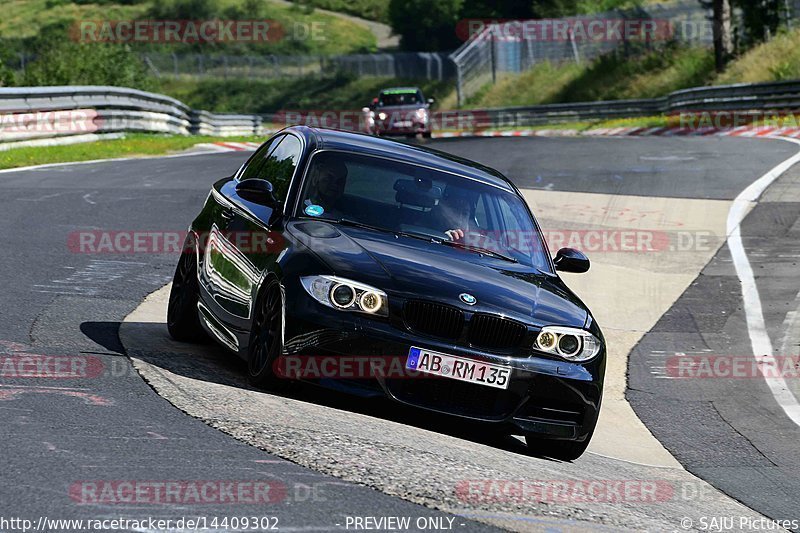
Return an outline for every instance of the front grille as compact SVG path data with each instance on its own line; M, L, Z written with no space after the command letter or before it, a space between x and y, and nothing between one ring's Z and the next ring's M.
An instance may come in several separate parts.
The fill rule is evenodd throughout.
M525 336L527 329L525 325L515 321L492 315L478 313L473 316L470 322L469 341L472 346L480 348L498 350L512 350L518 346Z
M464 316L462 311L454 307L421 300L411 300L405 303L404 309L405 323L410 330L419 333L451 340L457 339L461 333L464 321Z

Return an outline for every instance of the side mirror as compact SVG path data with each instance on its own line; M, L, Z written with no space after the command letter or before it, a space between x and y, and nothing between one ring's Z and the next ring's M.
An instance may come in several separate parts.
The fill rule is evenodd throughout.
M363 113L369 113L371 110L371 108L369 107L363 107L362 110Z
M554 262L556 270L564 272L583 273L589 270L590 266L589 260L585 254L578 250L570 248L561 248L557 253Z
M248 201L270 207L275 207L280 204L275 198L273 192L273 185L267 180L254 178L240 181L235 188L238 195L242 198Z
M429 98L428 97L427 102L429 105L433 105L435 103L435 99L433 98Z

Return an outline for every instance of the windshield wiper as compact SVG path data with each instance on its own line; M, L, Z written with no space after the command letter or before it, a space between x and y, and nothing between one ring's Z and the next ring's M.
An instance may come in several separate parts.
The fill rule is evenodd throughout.
M418 233L414 233L390 229L361 222L346 218L341 218L332 222L343 225L373 230L417 239L424 240L428 242L439 242L439 240L432 236Z
M365 223L347 218L341 218L331 222L343 225L373 230L418 239L437 244L442 244L463 249L490 256L513 263L518 263L518 260L495 251L455 241L444 240L430 235L423 234L390 229Z
M361 228L374 230L384 232L394 233L393 231L382 227L369 224L346 218L339 218L339 219L331 221L342 225Z
M442 240L441 244L466 250L472 251L484 255L486 255L514 263L520 262L514 258L489 249L479 247L456 241Z

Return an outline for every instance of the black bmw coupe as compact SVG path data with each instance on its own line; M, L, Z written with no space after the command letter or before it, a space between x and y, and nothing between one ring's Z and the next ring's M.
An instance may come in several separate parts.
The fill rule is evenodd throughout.
M193 222L173 280L167 319L169 332L176 340L193 341L209 336L247 361L250 381L259 386L277 389L294 377L364 396L384 396L408 405L487 423L507 434L524 435L532 453L571 460L583 454L593 433L601 404L606 353L602 333L586 306L568 288L556 272L586 272L590 262L580 251L564 248L551 259L537 223L516 187L498 171L442 152L360 134L292 126L274 135L233 175L215 182L200 214Z

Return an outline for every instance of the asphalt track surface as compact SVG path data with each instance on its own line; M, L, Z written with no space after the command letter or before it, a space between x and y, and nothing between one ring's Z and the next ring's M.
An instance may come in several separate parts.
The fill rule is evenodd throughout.
M6 355L33 354L98 357L106 371L91 379L40 379L3 377L0 381L0 421L3 427L4 482L0 488L1 516L77 518L158 516L163 517L253 515L254 505L79 505L69 491L86 480L245 480L271 478L289 488L288 502L272 507L257 506L257 515L279 515L281 529L332 529L347 516L435 516L441 513L306 469L238 442L177 410L153 392L132 369L117 336L120 321L147 296L170 280L176 257L167 254L91 255L70 252L66 243L72 232L93 229L173 231L184 229L199 208L213 181L235 170L247 154L233 153L61 166L0 174L5 229L0 240L7 253L0 266L4 287L0 300L0 347ZM728 285L724 296L718 296L719 285L695 284L632 354L630 400L643 420L685 466L729 494L772 518L794 518L797 508L797 430L776 411L748 417L749 411L770 406L769 392L756 380L723 391L729 415L708 409L706 385L679 390L674 382L653 382L644 368L649 348L670 339L668 350L680 348L694 327L706 332L697 316L707 316L710 324L719 305L731 310L732 318L741 304L722 249L703 274L714 272ZM796 152L796 146L776 141L723 138L593 139L534 139L453 140L434 142L430 145L494 166L525 188L680 198L731 199L761 174ZM765 254L762 267L771 268L769 257L783 245L757 236L769 232L778 208L783 226L796 229L797 210L787 201L769 211L760 205L743 225L747 250ZM783 339L792 322L785 319L797 297L796 268L763 279L764 297L777 306L768 318L774 338ZM746 332L732 322L727 348L747 355ZM456 517L454 530L478 530L487 526ZM301 490L310 486L324 487L328 498L310 499ZM756 470L762 476L760 485L746 484ZM719 426L718 433L696 431L709 424Z

